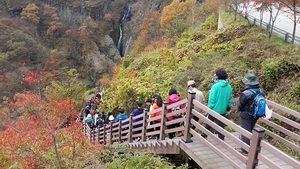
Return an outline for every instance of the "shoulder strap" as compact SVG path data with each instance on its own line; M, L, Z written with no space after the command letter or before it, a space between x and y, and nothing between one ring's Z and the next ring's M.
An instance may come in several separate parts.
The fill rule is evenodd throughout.
M255 94L256 94L256 91L253 89L248 89Z

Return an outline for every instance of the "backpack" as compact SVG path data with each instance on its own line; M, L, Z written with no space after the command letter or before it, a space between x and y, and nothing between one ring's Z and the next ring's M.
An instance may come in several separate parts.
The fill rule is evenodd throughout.
M91 121L88 121L87 124L89 127L92 127L92 125Z
M249 90L256 95L255 96L255 97L253 102L251 106L252 109L253 107L253 113L251 115L255 118L260 117L264 117L265 115L266 104L266 100L263 93L261 89L260 88L258 92L254 91L256 90L250 89Z
M180 105L177 106L173 108L172 107L172 112L175 111L180 110Z

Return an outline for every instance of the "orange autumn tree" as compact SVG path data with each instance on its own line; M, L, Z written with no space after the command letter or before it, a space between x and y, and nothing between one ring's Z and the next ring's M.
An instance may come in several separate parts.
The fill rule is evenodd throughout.
M28 168L43 168L47 166L50 166L58 168L68 168L74 165L76 158L80 157L82 152L80 152L91 146L85 142L85 140L80 130L81 124L73 120L78 114L69 100L60 100L62 101L50 100L46 101L40 99L39 95L27 91L26 93L20 94L15 97L15 101L8 106L12 109L6 113L14 114L23 114L13 119L10 118L6 120L5 130L0 132L0 148L3 155L5 151L5 158L9 160L9 165L12 165L16 163L21 167ZM62 128L67 121L70 126L66 128ZM5 167L9 167L7 166L0 166L0 168ZM65 159L68 159L68 164Z
M0 119L2 123L0 127L0 168L8 168L11 166L28 169L35 168L84 168L86 161L82 161L87 154L101 149L96 149L89 143L85 139L80 129L82 124L75 120L79 113L74 107L74 103L77 103L73 99L67 96L58 98L46 97L44 100L40 92L35 93L26 91L23 93L17 94L4 108L0 110ZM43 86L43 78L40 78L43 73L40 71L36 71L32 72L27 72L23 77L24 83L32 85L39 84L37 85ZM65 91L70 92L70 90Z

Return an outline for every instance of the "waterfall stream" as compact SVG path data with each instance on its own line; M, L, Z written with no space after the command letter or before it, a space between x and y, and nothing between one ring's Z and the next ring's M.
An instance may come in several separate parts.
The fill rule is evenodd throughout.
M123 29L122 28L124 23L130 20L130 18L131 6L129 6L125 8L123 16L120 22L119 29L119 37L117 45L117 49L119 50L121 56L123 56L122 47L123 31Z

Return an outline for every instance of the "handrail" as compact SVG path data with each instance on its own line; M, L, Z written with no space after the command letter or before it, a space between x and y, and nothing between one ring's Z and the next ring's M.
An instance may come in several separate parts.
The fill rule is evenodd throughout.
M273 122L272 119L275 119L285 123L290 126L291 126L296 129L300 130L300 123L292 120L281 115L277 113L274 109L280 110L281 111L296 118L300 118L300 113L296 111L281 105L273 101L267 99L267 103L268 107L273 108L273 112L271 121L263 118L258 119L263 125L267 125L277 130L294 139L299 142L300 142L300 137L296 132L295 134L295 130L289 130ZM268 130L267 129L265 134L278 141L288 147L300 153L300 146L295 144L289 140L286 139L279 135L275 132L272 132ZM257 125L258 126L265 128L263 126ZM236 98L235 101L237 102Z
M299 168L300 164L300 162L296 160L293 158L292 158L280 150L273 146L269 143L265 141L262 141L260 145L268 151L273 153L272 154L282 157L280 159L284 161L288 164L294 167L295 168Z
M273 101L269 100L267 100L267 104L272 107L282 111L289 114L294 116L298 118L300 118L300 113L296 111L281 105Z
M235 157L242 161L247 168L253 168L260 161L271 168L280 168L276 163L269 160L258 152L263 148L278 155L283 160L293 166L298 165L298 161L282 152L282 151L265 141L260 141L263 137L264 130L267 135L268 135L280 141L286 145L299 152L300 148L299 146L281 137L262 127L260 129L256 129L251 133L245 130L225 117L221 116L203 104L194 99L194 93L188 93L188 99L184 99L179 102L172 104L164 103L161 108L150 112L146 111L142 114L136 116L130 115L129 119L118 121L120 122L102 126L101 128L91 128L84 123L82 129L85 135L93 142L99 142L105 144L111 144L116 141L120 143L126 139L128 143L132 143L136 138L140 137L142 142L146 141L147 137L159 135L158 136L160 140L165 140L168 134L176 132L183 132L183 141L187 144L191 143L191 133L194 137L192 138L200 140L209 147L217 154L221 156L227 162L235 168L244 168L237 164L234 160L228 157L206 139L202 138L198 132L195 131L199 130L206 134L216 142L223 147ZM230 145L220 139L214 134L209 131L200 123L191 118L194 116L198 117L200 122L208 124L218 132L222 133L225 137L233 142L237 145L249 152L248 157L243 156ZM204 116L203 112L207 113L228 126L235 131L243 135L251 140L250 146L246 144L233 134L228 132L224 129ZM300 140L300 136L268 120L260 119L261 123L271 126L293 138L293 139ZM267 102L269 106L285 112L291 115L295 115L299 118L299 113L269 100ZM274 112L274 118L290 124L296 128L299 128L299 123L284 117ZM170 112L168 110L183 104L187 105L184 108ZM160 116L152 118L148 116L157 112L161 112ZM180 115L182 116L170 121L166 120L171 116L175 116L176 115ZM160 119L161 123L153 123L149 124L149 122L153 122ZM234 104L237 104L238 99L234 98ZM192 130L191 125L196 128ZM142 121L135 121L140 118ZM174 127L175 124L181 124L177 126Z
M238 132L241 133L243 133L244 136L248 138L251 138L251 133L250 133L239 126L237 124L233 123L229 120L221 116L219 116L217 117L216 112L210 109L206 106L202 104L201 103L194 100L194 104L198 107L200 107L203 111L207 112L211 115L213 116L227 125L231 125L229 126Z

